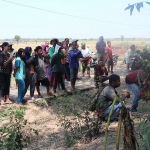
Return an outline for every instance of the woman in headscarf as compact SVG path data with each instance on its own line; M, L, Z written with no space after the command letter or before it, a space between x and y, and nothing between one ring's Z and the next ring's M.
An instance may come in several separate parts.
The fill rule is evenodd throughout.
M11 77L12 69L12 62L15 57L15 56L12 55L11 57L8 53L9 49L9 44L8 42L4 42L1 47L2 47L2 52L0 54L0 95L1 105L5 104L6 103L12 103L9 98L10 86ZM6 101L5 103L5 99L6 97Z
M31 47L26 47L25 50L25 56L26 72L25 87L25 95L27 91L30 84L30 96L32 100L34 100L34 96L35 86L36 80L35 65L35 58L33 54L31 57L32 49Z

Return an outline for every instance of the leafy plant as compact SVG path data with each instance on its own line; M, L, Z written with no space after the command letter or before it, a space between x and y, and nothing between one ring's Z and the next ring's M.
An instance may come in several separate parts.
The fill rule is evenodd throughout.
M59 122L64 129L64 133L66 141L66 145L69 147L73 146L75 143L79 141L83 143L87 143L91 141L93 137L98 136L100 133L101 126L101 122L98 118L96 114L94 113L89 112L88 107L88 105L92 98L93 98L92 93L88 92L84 92L80 93L81 92L74 94L73 97L61 97L57 99L59 100L55 102L56 108L58 114Z
M1 126L0 129L0 149L3 150L7 149L8 150L21 150L25 147L27 147L30 143L30 137L27 133L26 131L32 132L33 133L37 135L38 135L38 131L32 128L26 128L28 124L29 125L31 124L25 119L24 118L25 112L25 108L21 107L19 108L7 108L5 111L1 110L0 115Z
M150 6L150 2L146 2L148 1L144 2L141 2L135 3L131 5L129 3L128 7L125 8L125 10L129 10L128 9L130 10L130 14L131 16L135 7L139 13L140 11L140 9L143 8L144 3L149 4Z

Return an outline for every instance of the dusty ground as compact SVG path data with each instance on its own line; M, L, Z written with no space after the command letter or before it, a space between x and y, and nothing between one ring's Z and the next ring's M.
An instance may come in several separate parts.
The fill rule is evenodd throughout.
M64 139L63 133L63 129L58 124L57 112L53 109L54 107L52 102L52 105L48 107L39 107L32 103L28 103L25 107L26 107L26 113L25 118L27 118L29 122L35 122L36 120L36 125L31 125L36 129L37 129L39 133L39 137L33 137L32 142L31 148L27 148L30 150L34 149L35 150L54 150L52 149L61 150L67 150ZM68 150L103 150L104 141L104 137L103 133L100 137L94 140L88 144L77 144L73 147L72 148L68 148ZM115 150L115 144L116 136L117 122L111 123L111 124L109 128L109 134L107 150ZM122 62L120 61L117 66L116 65L114 69L115 73L121 76L121 80L122 82L121 87L117 91L122 92L127 89L125 84L124 81L125 75L126 77L125 65L122 65ZM77 89L81 89L89 87L94 87L93 76L92 74L92 78L85 77L84 79L80 80L77 81ZM11 98L16 99L17 91L14 81L13 81L11 85ZM127 99L127 107L130 107L131 103L131 99ZM45 97L45 89L41 87L42 93ZM25 98L25 99L29 99L29 90ZM70 86L71 85L67 84L66 85L69 90ZM104 128L105 127L106 123L103 123ZM120 149L122 146L122 139L121 142ZM55 99L51 101L57 101L57 99ZM135 123L139 123L137 119ZM16 103L11 106L16 106ZM3 108L7 107L8 106L3 106ZM37 95L37 93L34 94ZM93 70L92 73L93 75ZM2 108L1 106L0 109Z

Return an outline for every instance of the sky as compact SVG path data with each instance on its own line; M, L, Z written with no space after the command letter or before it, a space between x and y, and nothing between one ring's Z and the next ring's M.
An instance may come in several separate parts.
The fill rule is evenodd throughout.
M150 12L150 5L144 5L144 8L141 9L140 13L135 9L131 17L129 11L123 11L129 4L139 2L139 0L81 0L9 0L9 1L39 8L66 14L87 18L93 19L94 20L89 20L61 15L54 13L49 12L21 6L12 4L2 0L0 0L0 39L12 38L16 35L19 35L23 38L55 38L53 37L62 38L80 38L84 39L93 38L97 38L102 35L106 38L118 38L122 35L127 38L150 38L150 18L149 20ZM131 24L129 25L120 25L122 24ZM93 21L95 20L102 20L100 21ZM136 25L143 25L141 26L134 26ZM101 22L105 20L107 22ZM115 24L119 22L121 24ZM109 22L115 22L113 23Z

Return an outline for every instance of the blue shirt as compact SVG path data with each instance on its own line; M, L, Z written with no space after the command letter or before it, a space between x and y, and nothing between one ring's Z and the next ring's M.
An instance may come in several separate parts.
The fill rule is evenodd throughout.
M16 74L15 75L15 79L22 80L26 79L25 78L25 65L23 61L22 61L20 57L17 57L15 61L15 67L17 67L18 68Z
M83 58L83 55L80 53L82 52L77 49L73 49L69 51L69 57L70 61L69 64L69 68L79 68L79 64L78 60L79 58Z

